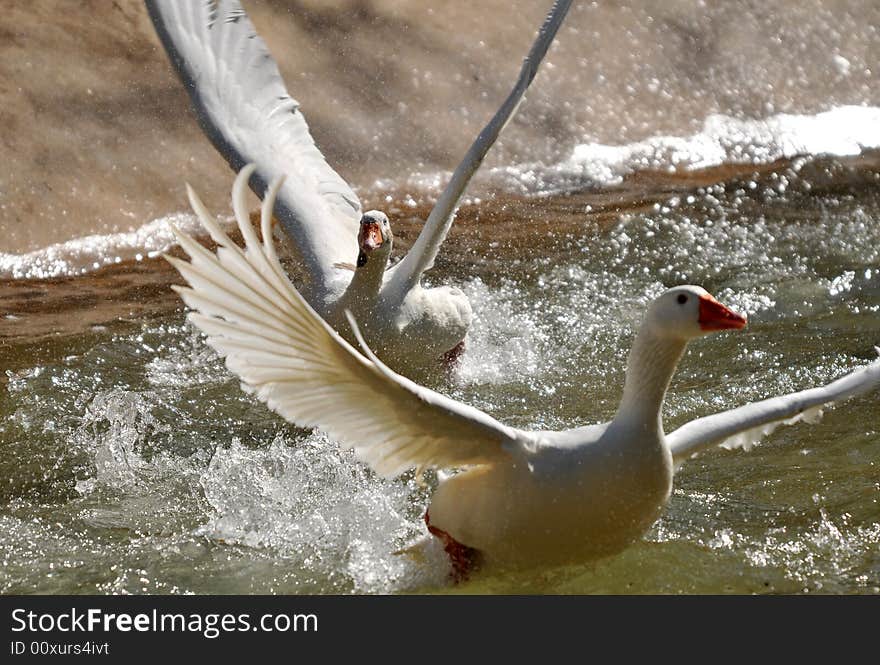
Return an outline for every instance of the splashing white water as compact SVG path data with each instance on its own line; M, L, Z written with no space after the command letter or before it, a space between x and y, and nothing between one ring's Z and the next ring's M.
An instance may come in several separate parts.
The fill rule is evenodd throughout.
M578 144L567 158L556 164L530 163L498 167L478 177L477 190L495 189L527 196L551 194L617 185L629 174L644 170L667 172L694 170L727 164L767 164L779 159L790 159L803 155L852 156L868 149L880 148L880 107L842 106L814 115L781 114L758 120L744 120L722 115L708 116L700 132L688 137L658 136L626 145ZM0 278L23 279L49 278L82 274L125 261L157 256L176 245L168 223L174 223L188 233L199 235L201 229L194 216L187 213L179 213L152 221L132 232L74 239L25 254L0 253ZM398 201L385 197L392 215L431 200L441 191L450 173L414 174L403 182L376 181L371 189L376 192L411 190ZM219 221L231 223L231 218Z
M0 278L13 279L45 279L83 274L111 265L133 260L137 261L158 256L175 246L176 242L170 225L175 225L187 233L198 235L203 231L195 216L187 213L177 213L150 222L133 231L106 235L92 235L56 244L24 254L0 253Z
M626 145L607 145L596 143L584 143L576 146L568 158L555 165L516 165L493 170L493 180L504 185L507 189L525 194L550 194L592 187L606 187L619 184L625 176L640 171L672 172L703 169L726 164L760 165L804 155L851 156L860 154L864 149L880 148L880 107L842 106L814 115L781 114L758 120L743 120L723 115L712 115L705 119L702 131L688 137L658 136Z
M322 436L314 435L292 443L280 434L266 447L250 449L234 438L229 447L218 447L200 482L214 514L198 532L215 539L260 548L272 548L302 566L304 575L317 580L336 578L340 570L346 571L355 592L385 592L430 584L442 584L448 575L448 562L442 558L429 565L419 565L408 557L394 553L397 548L420 534L418 520L413 520L412 485L397 481L384 481L372 474L350 454Z

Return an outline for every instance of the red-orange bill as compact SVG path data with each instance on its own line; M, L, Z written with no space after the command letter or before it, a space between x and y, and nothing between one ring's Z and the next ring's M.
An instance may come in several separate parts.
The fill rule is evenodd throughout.
M363 249L372 250L376 249L383 244L383 240L380 225L374 222L361 224L359 235L359 240Z
M731 310L710 296L700 296L699 305L699 323L702 330L707 331L713 331L729 329L743 329L747 324L747 320L745 316L736 313Z

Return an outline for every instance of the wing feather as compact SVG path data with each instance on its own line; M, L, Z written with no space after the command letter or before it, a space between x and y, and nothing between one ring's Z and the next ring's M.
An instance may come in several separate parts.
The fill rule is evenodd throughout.
M419 281L423 273L431 268L442 244L453 222L462 197L467 186L488 152L519 106L571 5L573 0L556 0L540 29L535 41L524 61L516 84L503 104L479 134L454 172L449 182L437 201L411 250L393 269L387 289L388 297L402 299Z
M146 0L147 8L161 41L189 94L203 130L234 170L238 171L249 161L258 165L250 183L259 196L267 183L284 174L288 178L278 195L277 216L297 246L317 292L322 292L333 272L333 264L351 260L356 252L356 237L361 208L358 198L346 182L331 168L315 145L298 103L288 94L277 66L238 0Z
M357 352L314 312L283 274L269 242L244 229L251 224L246 212L236 207L236 217L247 247L238 248L200 206L193 207L230 259L219 258L181 233L182 246L192 258L192 263L166 256L191 286L174 288L193 310L188 319L205 333L209 344L225 357L227 367L240 378L242 385L279 414L298 425L319 427L351 449L381 475L393 476L414 467L444 467L491 463L509 455L518 433L480 411L418 385L387 368L366 346L352 318L352 325L368 357ZM234 184L234 197L246 187L248 171L244 169ZM270 204L280 183L274 182L264 200Z
M691 421L667 436L667 441L676 464L680 464L693 455L710 447L718 446L749 449L779 426L802 421L816 423L824 407L856 395L867 392L880 386L880 359L869 365L856 370L825 386L810 389L753 403L737 408Z

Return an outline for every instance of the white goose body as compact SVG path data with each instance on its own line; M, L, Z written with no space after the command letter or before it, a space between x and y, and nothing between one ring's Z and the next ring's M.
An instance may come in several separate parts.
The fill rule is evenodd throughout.
M529 51L513 90L473 143L438 199L413 247L400 262L389 269L391 233L387 217L379 211L363 212L358 196L336 171L329 166L313 140L297 101L288 94L277 65L238 0L146 0L147 9L165 50L189 94L202 129L234 170L239 171L247 162L255 165L248 173L251 186L260 195L268 183L283 175L287 182L277 191L277 216L306 273L303 295L349 342L355 342L344 316L346 308L356 313L367 339L387 363L397 368L432 365L463 342L471 321L471 308L463 291L443 287L424 289L421 284L422 273L430 269L450 227L466 187L523 98L573 1L556 0ZM383 242L370 253L362 241L364 226L384 222ZM355 258L369 255L368 266L354 265Z
M444 479L433 494L429 510L430 524L451 535L456 541L479 551L487 564L519 565L568 563L589 560L620 551L641 536L659 516L671 492L673 476L672 456L659 435L625 429L610 423L564 432L533 433L521 441L522 448L534 450L522 459L470 469Z
M378 473L390 477L415 468L460 469L456 475L442 475L427 512L429 531L442 539L456 568L462 567L470 551L477 550L487 562L527 565L585 560L619 551L641 535L660 514L671 492L674 468L696 453L719 444L742 446L754 442L780 424L794 422L811 410L875 388L880 384L880 360L854 371L828 385L769 399L695 420L666 435L663 430L662 407L667 387L688 341L714 331L741 328L747 323L696 285L669 288L649 305L629 356L623 398L612 422L560 432L530 432L509 427L479 410L421 386L389 369L366 345L353 318L348 321L365 355L359 353L325 322L291 285L277 259L271 238L272 203L280 182L275 182L263 199L261 243L246 214L236 215L247 247L238 248L210 217L190 190L192 205L219 247L216 256L184 234L177 235L193 262L168 257L191 287L174 287L192 309L188 319L207 334L208 341L226 360L226 365L255 396L292 423L320 428L354 452ZM235 189L246 187L246 172L237 179Z
M451 351L464 340L472 320L472 309L466 294L457 287L444 286L425 288L419 284L408 290L400 301L386 293L393 270L385 270L379 261L371 261L358 269L357 273L346 284L345 277L336 284L336 289L316 308L325 320L351 344L358 344L346 316L348 310L358 322L365 339L386 364L393 367L417 367L425 364L426 359L438 359ZM382 271L378 276L371 274L377 265Z
M460 473L442 482L433 496L429 512L430 523L461 542L480 551L485 560L512 564L577 562L620 551L644 533L659 516L672 490L673 459L662 428L662 405L668 385L687 342L681 339L657 334L649 317L639 332L630 354L623 399L613 422L557 432L519 432L521 456L504 464L497 464ZM667 293L677 296L684 289L694 301L709 295L697 287L685 287Z

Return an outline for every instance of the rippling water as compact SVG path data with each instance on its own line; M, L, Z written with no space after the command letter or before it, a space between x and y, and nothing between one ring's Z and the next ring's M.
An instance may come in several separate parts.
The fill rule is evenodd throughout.
M716 450L687 463L676 477L675 492L664 515L641 541L618 556L582 566L522 572L489 571L452 590L442 555L418 563L393 553L419 533L429 491L410 478L381 481L323 435L291 427L241 391L222 363L186 323L180 307L164 308L59 335L6 336L0 355L10 368L0 386L0 591L5 593L370 592L435 591L498 592L879 592L880 588L880 396L863 396L828 411L820 424L782 428L751 452ZM430 280L456 283L470 296L476 317L463 358L454 372L427 377L431 385L516 426L558 429L606 420L613 414L621 391L626 355L645 304L667 284L698 283L750 317L750 328L693 342L674 380L666 406L667 430L698 415L828 381L872 359L880 339L880 159L869 155L850 159L800 158L720 178L671 175L630 186L629 194L583 191L527 200L499 198L474 205L463 225L475 233L449 244ZM25 308L4 320L9 331L42 315ZM533 218L535 233L514 237L493 229L523 228L523 218ZM141 267L148 273L163 270L156 262ZM133 290L132 306L144 293Z

